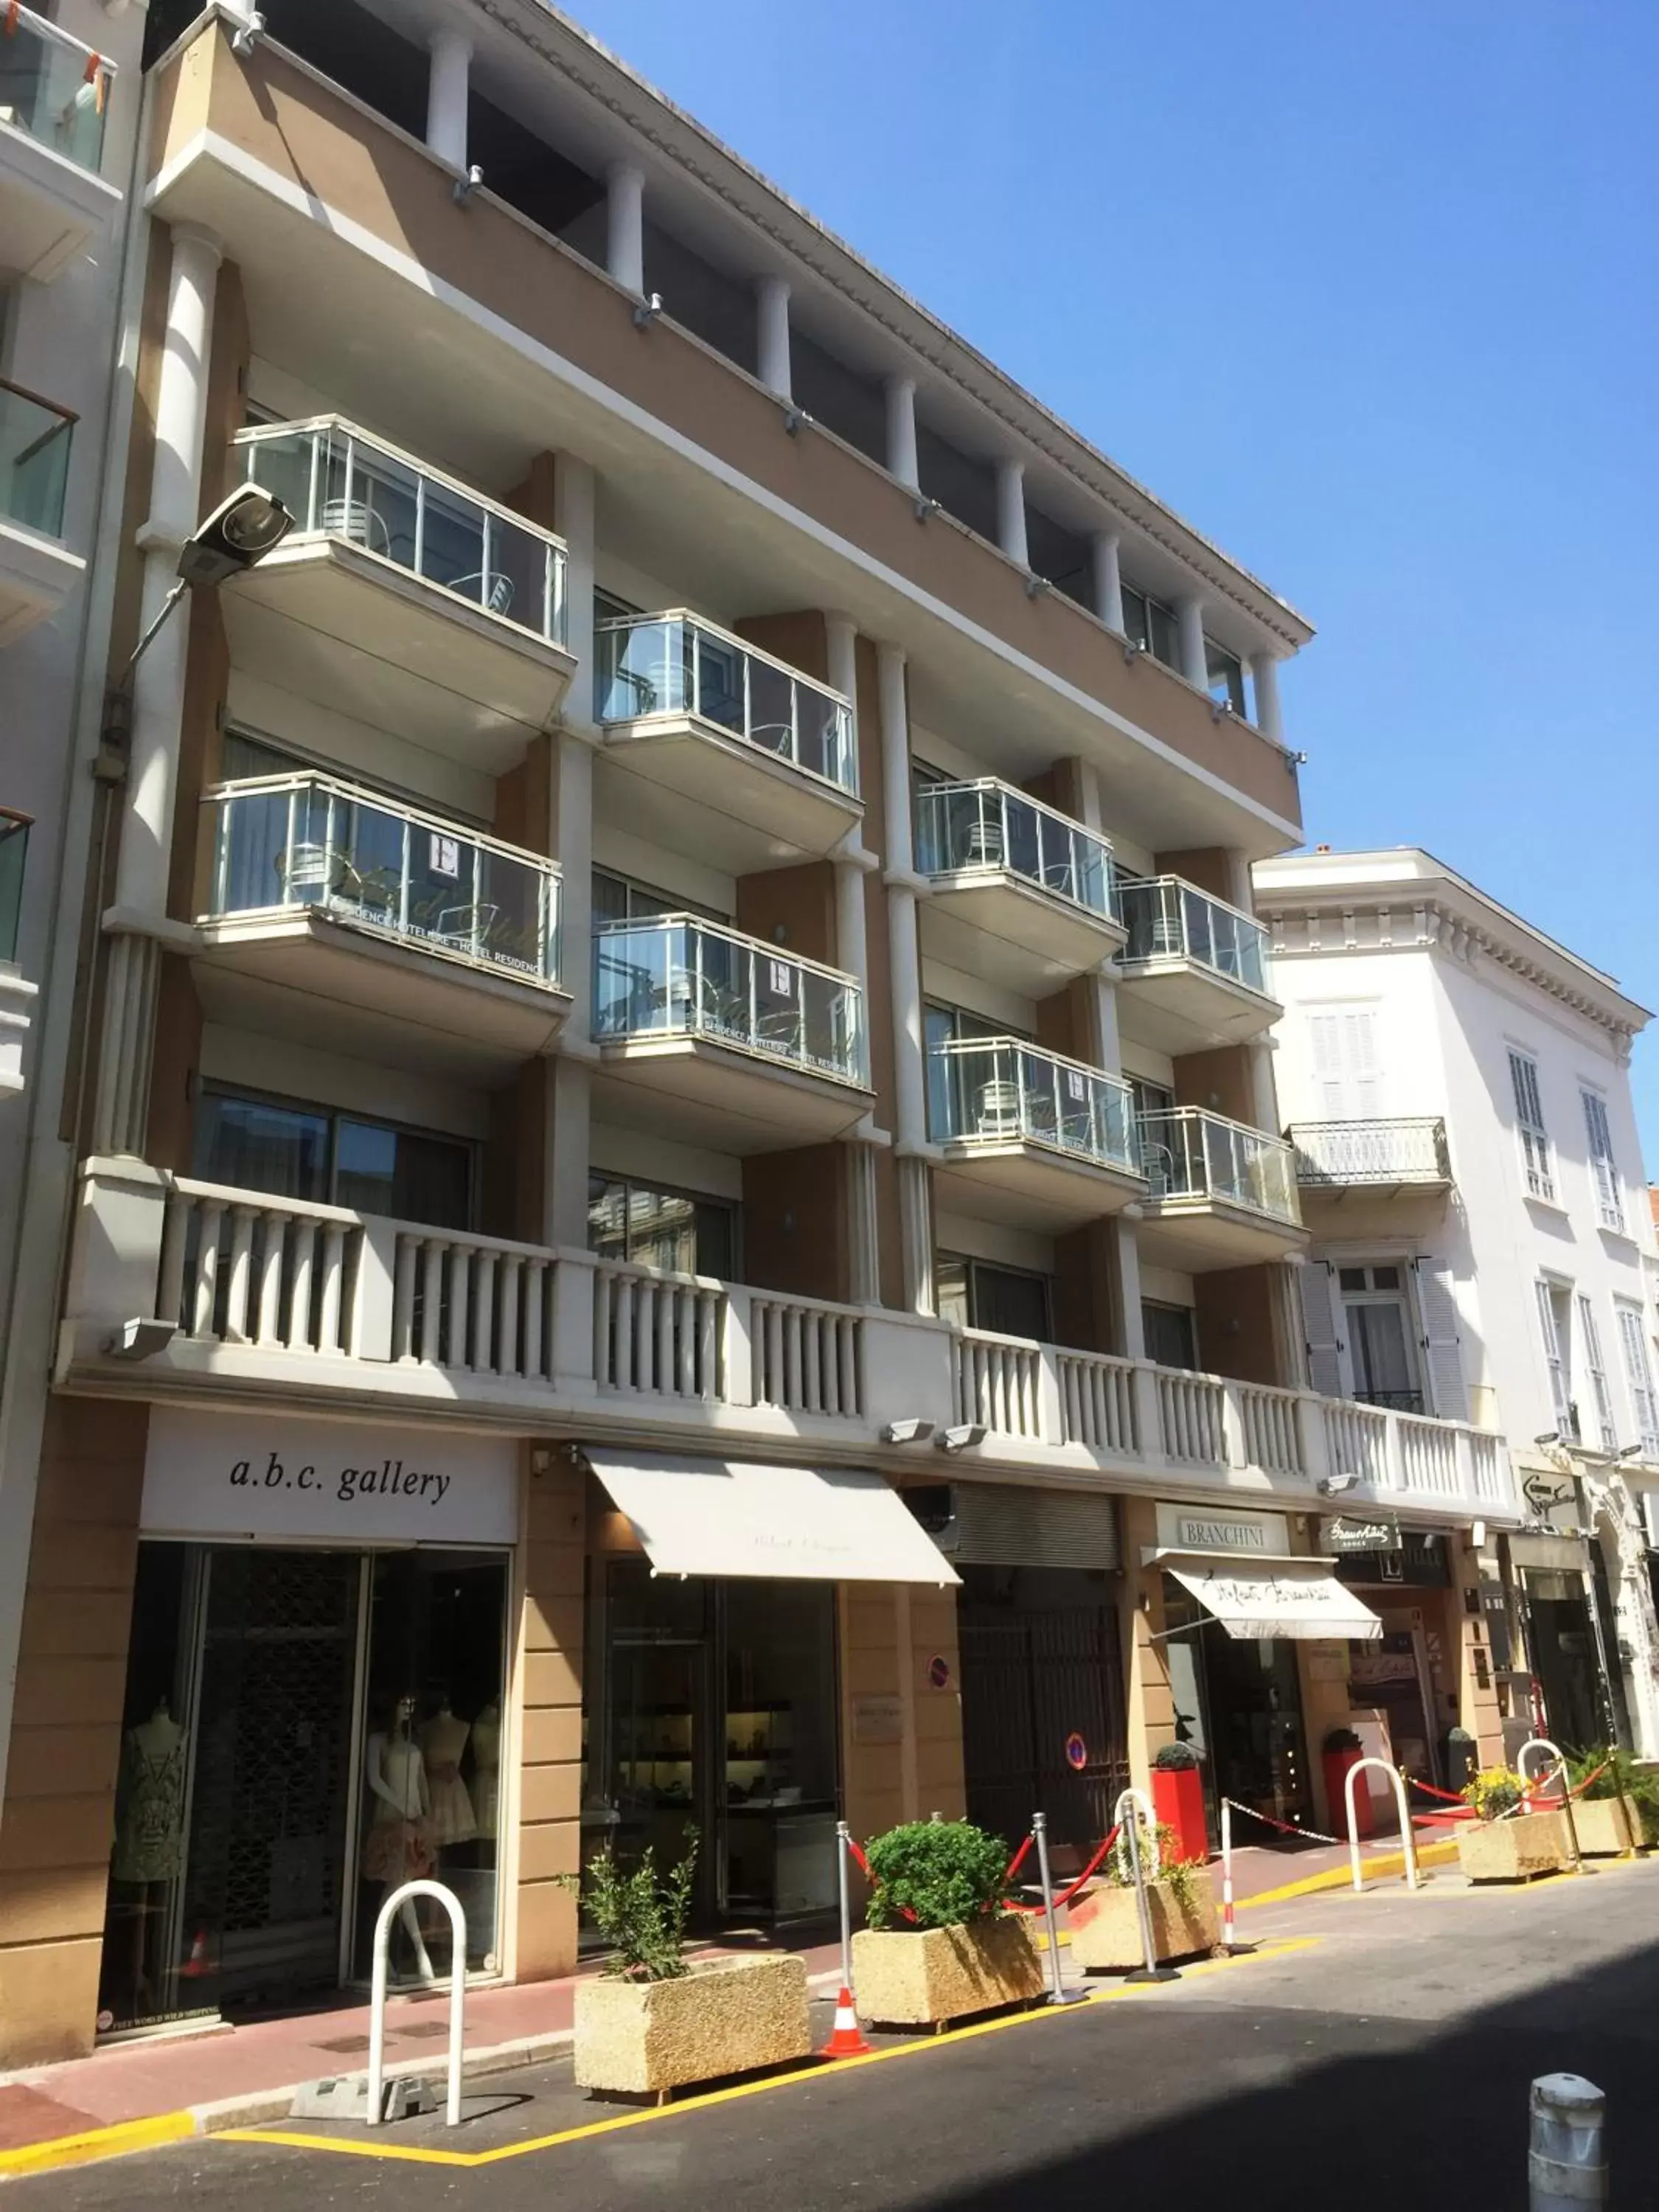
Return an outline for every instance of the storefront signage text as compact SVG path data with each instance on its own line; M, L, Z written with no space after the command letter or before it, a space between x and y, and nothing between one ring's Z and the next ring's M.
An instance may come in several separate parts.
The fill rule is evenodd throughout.
M1290 1549L1286 1516L1276 1514L1222 1514L1161 1504L1158 1508L1158 1543L1171 1549L1264 1556L1285 1555Z
M229 1468L228 1481L233 1488L295 1489L305 1491L333 1489L338 1504L349 1504L356 1498L399 1497L418 1498L433 1505L441 1504L453 1479L450 1474L432 1470L405 1469L404 1460L386 1458L380 1467L348 1465L333 1473L310 1462L289 1469L273 1450L262 1474L247 1460L239 1460Z
M1362 1518L1349 1516L1326 1522L1322 1531L1325 1550L1334 1556L1366 1553L1399 1552L1403 1547L1398 1519L1389 1514Z

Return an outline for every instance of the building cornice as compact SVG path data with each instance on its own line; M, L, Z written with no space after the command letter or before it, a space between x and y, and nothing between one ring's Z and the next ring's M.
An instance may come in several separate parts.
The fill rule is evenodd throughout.
M702 188L823 281L912 354L944 376L1110 510L1110 514L1156 543L1269 635L1294 652L1311 640L1314 628L1297 610L1190 525L757 171L576 23L543 0L468 0L471 9L529 49Z

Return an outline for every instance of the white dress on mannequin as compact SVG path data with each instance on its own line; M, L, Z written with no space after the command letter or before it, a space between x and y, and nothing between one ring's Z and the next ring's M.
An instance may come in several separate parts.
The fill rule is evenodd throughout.
M479 1832L471 1801L459 1767L471 1730L468 1723L456 1717L447 1705L424 1723L420 1731L421 1747L424 1756L428 1802L428 1824L433 1844L439 1849L472 1839Z
M478 1713L472 1727L474 1774L473 1799L477 1832L490 1839L495 1838L498 1825L500 1787L499 1765L501 1719L498 1705L493 1700Z
M375 1801L364 1844L362 1873L367 1879L395 1885L428 1874L434 1861L428 1817L428 1798L422 1748L400 1729L392 1733L375 1733L368 1741L366 1778Z

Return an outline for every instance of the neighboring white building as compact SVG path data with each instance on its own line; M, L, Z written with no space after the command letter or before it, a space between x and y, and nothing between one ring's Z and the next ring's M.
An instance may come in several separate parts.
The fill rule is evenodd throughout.
M1313 1242L1301 1279L1313 1387L1401 1409L1468 1419L1507 1434L1535 1526L1510 1549L1530 1653L1553 1732L1580 1740L1602 1733L1595 1676L1601 1653L1639 1747L1659 1751L1654 1616L1638 1495L1659 1485L1659 1409L1646 1279L1656 1246L1627 1073L1631 1042L1650 1017L1607 976L1419 848L1314 854L1256 864L1255 901L1272 933L1276 991L1287 1010L1278 1036L1278 1087ZM1597 1622L1583 1599L1598 1553L1612 1616ZM1600 1547L1587 1553L1566 1531L1592 1526Z

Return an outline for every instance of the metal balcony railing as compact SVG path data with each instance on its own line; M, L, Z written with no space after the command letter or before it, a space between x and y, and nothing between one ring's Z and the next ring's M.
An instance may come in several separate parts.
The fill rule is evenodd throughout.
M561 540L447 476L334 416L246 428L235 439L236 453L249 478L277 495L298 518L291 544L311 535L344 541L442 588L497 620L559 645L566 639L566 550Z
M544 985L558 982L560 876L553 864L443 819L363 792L319 774L248 779L216 787L204 799L216 814L210 913L212 918L305 908L359 927Z
M862 1085L868 1080L861 990L852 976L779 951L772 945L684 913L601 926L594 931L594 1036L600 1041L648 1037L702 1039L778 1060L801 1070Z
M1132 1095L1122 1080L1018 1039L1006 1036L988 1039L951 1039L933 1046L928 1055L929 1132L936 1142L992 1145L1028 1141L1050 1147L1097 1165L1138 1175Z
M16 385L0 379L0 517L53 538L62 536L75 414ZM3 56L4 37L0 28L0 56Z
M16 959L28 835L33 818L20 811L0 805L0 962L11 963Z
M596 719L611 727L672 716L694 716L853 795L859 789L850 702L841 695L693 613L682 610L603 622L596 627Z
M1284 1141L1203 1109L1186 1107L1142 1113L1139 1124L1140 1161L1153 1199L1205 1199L1245 1207L1291 1224L1300 1224L1291 1149Z
M918 870L927 876L1005 871L1107 920L1120 919L1115 865L1109 841L998 779L987 779L924 786L915 795L915 827Z
M1440 1116L1299 1123L1287 1132L1295 1152L1297 1182L1307 1188L1450 1182L1451 1176L1445 1126Z
M83 168L96 173L100 166L108 99L117 66L31 9L15 4L0 7L0 125L15 127Z
M1266 961L1267 932L1253 917L1213 897L1176 876L1164 876L1122 881L1120 891L1122 915L1129 936L1121 957L1125 963L1188 960L1264 994L1267 991Z

